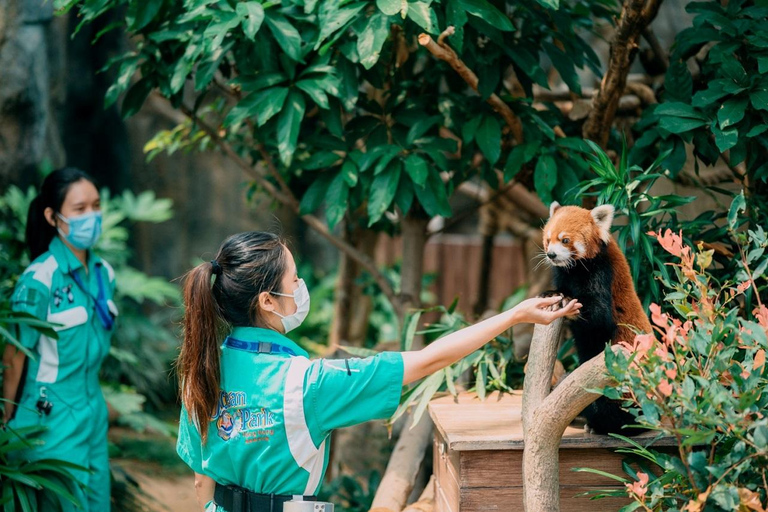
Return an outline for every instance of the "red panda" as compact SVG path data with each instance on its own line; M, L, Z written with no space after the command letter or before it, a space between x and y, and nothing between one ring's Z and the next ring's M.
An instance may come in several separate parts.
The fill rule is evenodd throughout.
M579 360L584 362L604 351L606 343L616 344L621 341L633 342L636 332L652 332L652 327L637 295L626 258L609 233L614 214L614 206L606 205L589 210L574 206L562 206L555 202L550 206L550 217L543 229L543 245L545 256L553 268L555 292L566 297L578 299L583 305L579 316L570 322ZM581 413L587 419L587 429L599 434L616 433L631 435L639 433L640 429L623 429L626 425L636 423L633 415L621 408L619 403L601 397Z

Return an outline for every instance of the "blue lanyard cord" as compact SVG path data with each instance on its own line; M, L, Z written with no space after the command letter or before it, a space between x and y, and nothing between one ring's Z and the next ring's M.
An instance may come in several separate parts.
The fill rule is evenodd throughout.
M257 353L286 354L293 356L297 355L292 349L275 343L254 341L245 341L236 339L231 337L227 337L224 342L224 346L234 349Z
M97 316L103 327L107 330L111 330L114 324L114 317L110 311L107 303L105 286L103 280L100 263L96 263L95 269L98 286L98 296L94 297L84 285L77 270L70 273L79 288L89 297L94 301Z

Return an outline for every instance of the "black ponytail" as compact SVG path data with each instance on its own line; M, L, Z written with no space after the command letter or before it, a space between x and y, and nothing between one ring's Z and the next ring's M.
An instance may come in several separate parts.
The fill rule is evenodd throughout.
M45 218L44 212L49 206L58 214L62 206L71 185L81 180L87 180L95 185L94 180L85 172L75 168L68 167L56 170L49 174L45 179L38 195L30 204L28 212L25 234L26 244L29 250L31 259L33 260L48 250L48 246L57 233L56 227L50 225Z

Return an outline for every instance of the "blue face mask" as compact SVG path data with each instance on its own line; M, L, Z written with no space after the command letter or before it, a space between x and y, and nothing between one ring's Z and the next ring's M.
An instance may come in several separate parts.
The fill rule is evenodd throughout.
M101 234L102 230L102 214L99 210L74 217L66 218L60 214L57 214L60 219L69 225L69 234L65 234L59 227L58 230L59 234L74 247L81 250L89 249L94 246Z

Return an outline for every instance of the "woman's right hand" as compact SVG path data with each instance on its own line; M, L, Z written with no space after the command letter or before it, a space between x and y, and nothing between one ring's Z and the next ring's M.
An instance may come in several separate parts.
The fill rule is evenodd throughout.
M549 308L563 300L563 296L554 296L556 297L536 298L527 299L513 308L513 325L519 323L532 323L536 324L547 325L560 317L578 315L582 304L575 299L572 300L562 308L555 310Z

